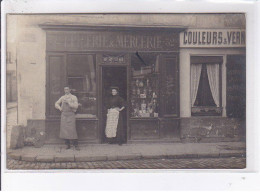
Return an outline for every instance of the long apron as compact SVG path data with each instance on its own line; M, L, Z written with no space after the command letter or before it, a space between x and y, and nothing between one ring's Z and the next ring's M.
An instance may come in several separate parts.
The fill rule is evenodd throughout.
M117 109L112 108L110 109L108 109L107 120L106 124L105 133L107 138L111 138L116 137L117 133L118 122L119 118L119 111L115 110Z
M62 107L61 105L62 111L61 115L60 128L60 138L65 139L78 139L76 128L76 121L75 114L71 108L69 107L68 103L66 103L62 102Z

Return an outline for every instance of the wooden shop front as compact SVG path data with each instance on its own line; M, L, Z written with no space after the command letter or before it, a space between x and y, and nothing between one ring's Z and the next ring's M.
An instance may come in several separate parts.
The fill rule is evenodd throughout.
M105 143L106 139L104 133L106 118L106 111L104 107L105 100L110 94L109 86L115 86L119 87L119 95L126 100L127 106L124 113L125 143L138 142L179 141L179 112L180 107L179 96L179 32L183 30L183 27L155 26L93 26L51 25L40 25L46 32L46 131L48 138L47 143L53 143L58 142L60 113L54 107L55 102L64 94L63 89L65 85L69 85L72 89L72 93L78 97L79 107L76 115L77 119L77 130L80 142L89 143Z

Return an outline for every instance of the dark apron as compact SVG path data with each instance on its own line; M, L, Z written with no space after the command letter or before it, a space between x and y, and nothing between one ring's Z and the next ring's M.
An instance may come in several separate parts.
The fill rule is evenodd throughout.
M62 101L62 107L61 105L62 111L61 115L60 130L60 138L65 139L78 139L76 128L76 123L75 114L73 110L71 109L67 103L63 103Z

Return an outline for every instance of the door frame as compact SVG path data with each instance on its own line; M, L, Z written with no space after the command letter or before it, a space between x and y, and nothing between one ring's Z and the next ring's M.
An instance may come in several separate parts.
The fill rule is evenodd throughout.
M100 59L101 55L97 55L97 65L98 83L97 81L98 87L98 118L99 122L98 123L98 133L99 141L100 143L104 143L103 134L103 114L102 112L103 108L103 104L104 104L102 99L103 97L103 68L110 67L122 67L126 68L126 72L127 76L126 80L127 92L127 99L125 99L126 101L127 106L126 109L126 127L127 125L126 134L126 142L127 144L129 133L129 125L130 111L128 105L129 107L130 97L130 65L129 54L126 54L127 62L123 64L118 64L114 63L108 64L100 63Z

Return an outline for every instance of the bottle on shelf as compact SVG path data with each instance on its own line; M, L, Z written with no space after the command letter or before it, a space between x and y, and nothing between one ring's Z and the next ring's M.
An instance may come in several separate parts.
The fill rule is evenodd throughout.
M155 92L153 92L153 96L151 97L156 98L157 98L157 96Z
M146 86L149 87L150 86L148 77L146 81Z
M152 94L152 89L150 85L148 88L148 93L150 97Z
M140 97L140 88L137 88L136 95L137 93L137 97Z
M136 102L133 106L134 113L134 117L139 117L139 104L137 103Z
M144 113L145 111L147 106L145 100L142 100L141 107L141 109Z
M147 95L147 89L145 87L143 91L144 97L145 99Z
M134 86L133 85L132 93L134 97L136 94L136 90Z
M143 87L144 85L143 81L141 80L139 83L139 87Z
M136 86L139 87L139 79L136 79Z

